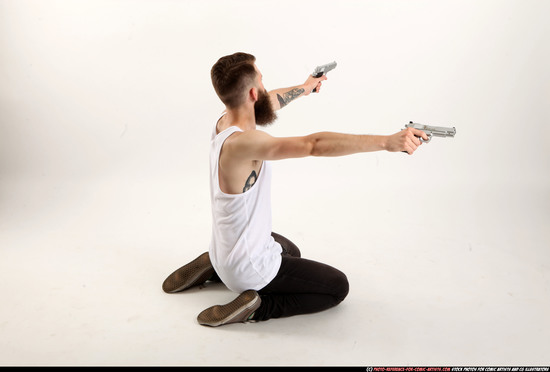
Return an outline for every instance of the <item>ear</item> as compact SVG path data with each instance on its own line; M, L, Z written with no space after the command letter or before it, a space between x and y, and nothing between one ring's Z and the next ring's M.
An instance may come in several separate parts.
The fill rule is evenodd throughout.
M249 98L254 102L256 102L258 99L258 89L256 87L252 87L249 91Z

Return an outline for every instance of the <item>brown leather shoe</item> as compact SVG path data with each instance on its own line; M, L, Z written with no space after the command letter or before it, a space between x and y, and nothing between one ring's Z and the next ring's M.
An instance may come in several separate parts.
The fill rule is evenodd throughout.
M253 290L249 290L242 293L233 301L225 305L215 305L201 312L197 317L198 323L202 325L215 327L227 324L242 322L247 322L249 317L261 306L261 299L258 293Z
M213 276L215 272L210 261L208 252L205 252L194 260L178 269L166 278L162 286L163 290L167 293L173 293L180 292L194 286L202 284Z

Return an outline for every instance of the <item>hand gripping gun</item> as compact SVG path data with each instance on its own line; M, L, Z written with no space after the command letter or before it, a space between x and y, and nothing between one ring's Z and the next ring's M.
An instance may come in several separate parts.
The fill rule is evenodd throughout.
M318 66L317 66L312 74L313 77L318 78L324 75L335 68L336 68L337 64L335 61L324 65ZM312 91L316 93L316 88Z

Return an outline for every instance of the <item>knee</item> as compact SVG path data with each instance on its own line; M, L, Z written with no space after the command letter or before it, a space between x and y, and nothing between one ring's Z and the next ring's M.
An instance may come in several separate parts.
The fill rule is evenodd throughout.
M345 274L340 272L338 276L335 277L334 284L335 293L334 295L338 303L342 302L345 299L349 292L349 283L346 275Z

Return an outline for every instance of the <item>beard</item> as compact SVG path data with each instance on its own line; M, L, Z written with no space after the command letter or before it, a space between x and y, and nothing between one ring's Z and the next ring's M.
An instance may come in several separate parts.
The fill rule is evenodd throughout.
M258 99L254 105L254 109L256 124L262 126L267 126L273 123L277 119L277 115L272 105L268 93L264 88L264 91L259 91Z

